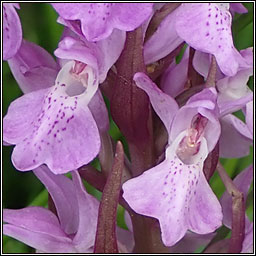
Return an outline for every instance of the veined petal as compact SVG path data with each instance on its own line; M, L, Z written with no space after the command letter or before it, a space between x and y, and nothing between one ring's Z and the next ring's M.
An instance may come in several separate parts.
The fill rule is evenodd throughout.
M217 87L219 92L218 101L220 102L224 102L230 100L236 100L241 98L247 95L251 92L250 88L247 85L249 78L253 73L253 72L252 68L248 69L244 69L240 71L234 76L230 77L226 77L217 81Z
M58 70L58 66L52 56L45 50L39 46L33 43L23 40L20 48L16 55L12 58L7 61L13 74L19 86L24 93L32 92L33 91L50 87L54 85L57 76Z
M143 173L143 174L124 183L123 188L124 193L123 196L133 210L140 214L156 218L159 220L162 233L162 240L166 246L172 246L184 236L188 228L196 229L196 223L189 208L194 207L199 197L202 197L201 191L198 185L201 176L203 176L202 168L204 159L207 157L208 151L205 138L201 138L201 143L199 151L193 158L193 163L188 165L184 164L176 155L175 151L186 132L182 132L167 149L166 154L166 159L160 164ZM204 215L200 213L199 219L205 222L205 226L208 233L213 232L215 227L220 226L219 219L214 218L213 223L207 223ZM208 198L213 198L215 194L210 195L208 190ZM218 204L217 211L221 208ZM201 228L196 230L202 232ZM212 210L209 206L207 210ZM209 216L212 213L208 212Z
M16 54L20 47L22 39L22 29L19 17L14 7L18 8L17 7L17 5L12 3L3 3L3 60L7 60L11 58Z
M74 185L71 180L63 175L55 175L45 166L41 166L34 170L34 173L37 177L44 185L51 196L55 205L62 230L67 234L73 234L77 232L79 219L78 208L78 202L76 197Z
M233 115L232 114L228 114L220 119L221 127L221 133L219 143L220 153L219 151L220 157L229 158L234 158L243 157L249 154L250 150L250 145L252 144L251 135L245 123L244 123L239 119Z
M173 118L178 109L178 106L176 102L173 98L168 95L164 93L152 82L148 76L143 73L136 73L134 76L134 80L137 86L145 91L148 95L150 99L150 101L154 109L164 124L168 132L169 132Z
M249 91L246 95L238 99L234 99L224 100L218 98L217 103L220 110L220 116L224 116L228 114L232 113L241 109L249 102L253 100L253 95L252 91Z
M161 89L166 93L172 97L176 97L179 94L184 90L185 90L185 84L187 80L188 64L189 59L188 52L189 47L188 47L185 52L180 63L178 64L177 65L175 59L173 62L170 66L164 73L162 76L161 83Z
M6 209L3 210L3 220L7 223L28 230L35 232L50 234L53 236L60 237L64 237L67 235L61 230L59 222L56 216L50 211L49 210L42 207L38 207L32 206L33 207L29 207L21 209L16 210Z
M75 189L76 195L78 201L79 213L79 223L77 232L73 240L74 247L80 252L88 251L87 250L94 245L98 217L98 213L99 203L96 198L87 193L85 189L79 174L77 170L72 173L72 178Z
M180 7L178 7L161 22L156 31L149 39L145 44L144 49L144 55L145 63L146 65L154 62L157 61L166 56L170 53L184 41L183 39L179 37L175 29L175 25L176 15Z
M97 82L90 68L83 64L70 61L64 66L57 77L55 86L45 90L33 92L23 96L12 103L13 106L9 110L6 117L4 140L10 143L17 144L13 151L12 160L16 168L23 171L34 169L44 163L46 163L52 172L57 174L64 173L75 169L93 160L99 152L100 146L100 142L99 131L90 111L87 106L97 89ZM28 118L23 118L25 113L30 113ZM17 132L18 138L14 139ZM17 109L17 105L23 106ZM32 98L31 102L27 100ZM14 118L18 116L18 120Z
M88 106L97 124L98 128L101 132L107 132L109 129L109 122L108 111L102 95L99 89L97 91L89 103Z
M114 29L110 36L107 38L103 40L101 40L95 43L97 47L97 52L96 54L99 65L99 83L102 83L106 78L109 70L117 60L119 57L124 47L126 37L126 33L123 31L116 29Z
M70 20L79 20L81 23L81 29L83 34L87 40L92 41L98 41L107 38L112 32L114 28L126 31L130 31L135 29L139 26L151 15L152 11L153 3L140 3L136 4L132 3L74 3L76 4L68 3L55 3L52 4L55 9L63 19Z
M93 49L91 49L82 41L77 38L75 38L68 36L70 37L65 37L59 42L58 47L55 51L54 54L59 58L69 60L76 60L86 64L92 68L97 71L98 67L97 60L94 55Z
M66 28L62 35L62 39L58 47L55 52L55 55L63 60L77 60L82 62L94 68L99 74L99 83L102 83L106 78L108 71L117 60L121 53L123 49L125 41L126 36L125 32L120 30L114 29L110 36L108 38L101 40L97 42L88 42L85 38L73 33L70 29Z
M195 70L206 79L208 75L210 66L211 64L211 55L208 53L203 52L196 50L194 56L192 63ZM216 75L216 79L217 81L223 78L224 76L220 70L218 66L217 65Z
M67 253L76 252L73 248L72 244L71 243L71 239L67 237L58 237L54 236L49 233L42 233L36 232L19 227L9 224L4 224L3 227L3 233L8 236L12 237L32 247L41 251L49 253Z
M31 131L31 125L35 119L39 116L42 109L42 104L45 98L45 94L49 93L49 89L44 89L26 94L12 102L8 109L7 115L3 118L3 140L8 143L12 144L16 144L22 142L27 143L29 142L23 141L26 137L30 135Z
M51 253L56 252L75 252L72 248L71 239L67 237L60 227L59 221L55 215L50 211L44 208L40 207L27 207L27 208L16 210L4 209L3 214L3 220L9 224L3 224L3 233L16 239L36 249Z
M184 3L179 9L177 13L175 27L178 35L188 43L192 47L203 52L210 53L214 55L221 70L225 75L232 76L237 73L239 66L245 66L247 65L244 59L234 47L231 32L231 23L232 17L226 7L215 3Z

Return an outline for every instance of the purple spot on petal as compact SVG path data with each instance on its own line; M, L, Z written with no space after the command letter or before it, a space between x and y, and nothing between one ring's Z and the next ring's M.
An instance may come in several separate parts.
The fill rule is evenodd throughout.
M209 26L209 22L206 22L206 26Z

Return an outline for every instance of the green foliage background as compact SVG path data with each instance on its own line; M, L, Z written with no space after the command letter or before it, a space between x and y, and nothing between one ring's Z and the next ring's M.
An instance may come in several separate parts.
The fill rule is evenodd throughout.
M42 184L36 179L32 172L20 172L15 169L11 162L11 154L13 147L3 147L3 184L2 188L3 202L3 208L19 209L31 205L42 206L47 207L48 195ZM36 43L45 49L53 55L53 51L57 48L58 42L62 32L63 27L56 22L57 16L53 8L49 4L43 3L21 3L18 12L22 23L23 31L23 37L27 40ZM235 45L238 50L253 46L253 3L243 3L248 10L248 14L236 15L233 22L233 33ZM9 104L15 99L22 95L22 93L18 86L9 69L7 62L3 62L3 115L6 114ZM236 175L253 161L253 151L252 149L250 155L246 157L238 159L220 159L232 179ZM35 251L33 249L11 238L3 236L3 253L30 253ZM225 189L218 175L215 173L210 182L211 186L218 197L221 196ZM110 134L115 139L121 139L121 133L111 120L111 125ZM248 207L247 212L251 221L253 216L253 198L252 192L248 198ZM119 206L118 215L118 225L125 227L123 219L123 209ZM96 193L96 197L100 197L100 193L95 192L87 183L87 187L91 193ZM251 78L249 82L251 89L253 89L253 79ZM241 111L236 114L242 119ZM97 167L97 160L95 164Z

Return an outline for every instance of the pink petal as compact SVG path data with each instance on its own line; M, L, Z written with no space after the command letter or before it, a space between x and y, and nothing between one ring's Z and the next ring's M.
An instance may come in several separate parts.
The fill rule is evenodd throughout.
M78 39L76 39L72 37L64 37L59 43L58 47L55 51L54 54L59 58L69 60L76 60L86 64L92 68L97 71L98 69L97 59L95 58L93 50L88 47L84 42Z
M145 64L149 64L157 61L166 56L170 53L184 41L183 39L179 37L175 29L174 29L176 17L179 7L175 10L164 19L160 24L156 31L145 44L144 49L144 54Z
M16 55L12 58L7 61L13 74L18 84L23 92L26 93L41 89L47 88L54 85L57 75L58 71L58 67L55 61L51 55L45 50L39 46L33 43L23 40L20 48Z
M183 57L180 63L178 64L177 65L175 60L165 72L162 76L161 83L161 89L166 93L172 97L175 97L183 91L185 90L185 84L187 80L188 64L189 57L188 55L188 51L189 47L188 47L185 52Z
M49 253L65 253L76 252L73 248L71 243L71 239L70 239L66 237L57 237L52 235L48 233L42 233L36 232L29 230L24 229L21 227L14 226L9 224L4 224L3 227L3 233L8 236L12 237L32 247L41 251Z
M61 227L64 232L68 234L72 234L77 232L79 219L78 210L78 203L76 199L75 189L73 184L71 180L63 175L55 175L45 166L41 166L34 170L34 173L37 177L44 185L50 194L52 198L57 211L60 222Z
M109 122L108 111L102 95L99 89L97 91L89 103L88 106L93 116L93 117L97 124L98 128L101 132L107 132L109 129Z
M97 224L98 214L99 203L97 199L87 193L85 189L79 174L76 170L72 174L72 178L75 189L76 195L78 201L79 213L79 223L77 232L73 240L74 245L79 252L83 252L87 250L94 245Z
M47 233L57 237L64 237L67 235L61 230L59 222L56 216L50 211L42 207L38 207L32 206L33 207L29 207L17 210L4 209L3 214L3 220L9 224L29 230L34 232Z
M52 4L55 9L63 19L70 20L77 20L81 21L81 28L83 33L87 40L92 41L98 41L107 38L112 32L115 27L121 30L128 31L133 30L139 26L149 17L152 12L153 3L137 3L139 4L131 3L74 3L76 4L68 3L56 3Z
M197 187L196 191L196 195L192 199L189 211L189 228L190 230L199 234L205 234L213 232L222 225L222 218L223 218L221 206L217 198L213 192L206 179L202 171L200 174L198 180L199 181Z
M154 109L159 116L160 118L163 122L168 132L170 130L171 124L174 116L178 109L178 106L176 102L173 98L168 95L164 93L152 82L148 76L143 73L136 73L134 76L134 80L137 86L145 91L148 95L150 99L150 101Z
M3 6L3 60L7 60L11 58L16 54L20 47L22 39L22 30L20 20L18 15L14 7L18 8L16 4L8 3L4 3Z
M205 246L211 241L216 234L217 233L212 233L204 235L199 235L195 233L191 232L188 231L182 240L181 240L174 246L170 248L170 253L194 253L196 249L201 248L199 247Z
M251 146L252 142L250 139L250 133L247 127L241 120L237 118L233 115L229 114L220 119L221 123L221 132L219 144L220 150L219 155L220 153L220 157L227 158L238 158L243 157L248 155L250 151L250 144Z
M55 252L73 252L71 241L61 229L57 217L50 211L41 207L29 207L17 210L13 210L5 209L3 213L3 220L9 224L3 224L3 233L16 239L36 249L46 252L54 253Z
M249 102L253 100L253 94L251 91L247 91L249 92L244 96L238 99L234 99L224 100L220 98L218 98L218 106L220 110L220 116L224 116L231 113L235 112L241 109Z
M76 60L80 61L94 68L99 74L99 82L102 83L106 78L108 71L117 60L121 53L123 49L125 41L126 36L125 32L118 30L114 30L112 34L107 38L100 41L94 43L90 42L85 39L80 37L74 33L69 29L66 28L63 33L61 42L59 44L58 48L55 52L55 55L61 59Z
M187 42L192 47L203 52L210 53L214 55L221 70L225 75L232 76L237 73L239 66L246 66L245 60L234 47L231 32L231 15L226 8L215 3L185 3L180 7L176 17L176 30L179 36Z
M49 93L49 89L43 89L35 92L26 94L12 102L8 109L7 115L4 117L3 124L3 138L7 143L14 144L22 142L27 144L28 142L23 141L31 132L31 124L40 114L42 106L43 100L44 102L45 94Z
M193 62L193 66L197 72L201 75L206 79L208 75L210 66L211 64L211 55L207 53L196 50L194 55ZM217 81L223 78L224 76L220 70L218 66L217 65L216 79Z

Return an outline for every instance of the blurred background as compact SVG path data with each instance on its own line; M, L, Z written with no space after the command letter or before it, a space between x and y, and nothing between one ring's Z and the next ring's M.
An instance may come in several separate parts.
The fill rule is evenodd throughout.
M13 166L10 160L13 146L3 147L2 159L3 175L2 188L3 208L19 209L31 205L47 207L48 195L40 181L34 176L32 172L19 172ZM35 43L46 49L52 55L58 44L63 28L64 27L56 22L57 15L53 8L48 3L21 3L18 12L21 20L23 32L23 37L27 40ZM244 3L244 6L248 9L248 13L241 15L236 14L233 20L233 34L235 46L239 50L253 46L253 3ZM21 96L22 93L12 75L8 66L7 62L3 62L3 116L6 114L8 107L13 100ZM251 149L250 155L246 157L238 159L220 159L231 178L235 177L239 172L253 162L253 150ZM7 236L3 236L3 253L33 253L33 249ZM220 197L224 191L224 186L216 172L211 179L210 184L217 196ZM116 140L120 140L125 141L120 132L111 119L110 134ZM251 190L247 201L248 207L247 212L251 221L253 217L253 194ZM118 213L118 223L121 227L125 227L123 216L123 209L119 206ZM100 198L100 194L87 184L86 185L90 192ZM253 78L251 77L248 84L253 90ZM244 119L242 112L235 113L239 118ZM98 163L96 159L93 164L98 168Z

